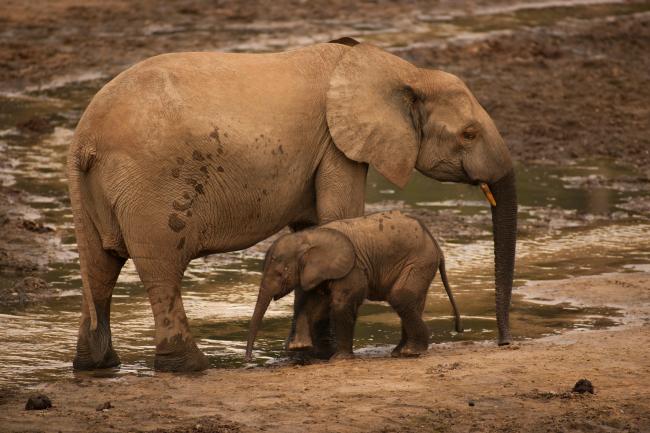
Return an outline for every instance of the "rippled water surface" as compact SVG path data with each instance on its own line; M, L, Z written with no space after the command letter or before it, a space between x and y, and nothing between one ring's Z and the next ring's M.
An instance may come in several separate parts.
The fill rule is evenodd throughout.
M64 82L20 94L0 96L0 153L7 164L0 165L0 183L27 191L29 204L39 212L27 213L27 218L40 218L61 233L61 245L53 245L57 255L51 267L41 276L64 295L57 299L22 311L0 310L0 385L29 384L75 374L71 370L80 306L80 281L64 172L65 153L77 118L102 81L91 74L83 81ZM628 269L630 264L650 263L650 222L647 215L635 211L634 200L649 193L650 184L639 181L636 172L608 161L587 161L562 167L552 166L518 167L521 230L518 251L516 286L532 280L549 280ZM416 174L406 189L399 191L372 170L368 182L367 202L369 211L407 207L443 215L457 214L464 225L460 231L433 230L442 238L450 281L463 314L466 333L453 333L450 307L438 278L432 283L425 314L434 342L495 339L492 245L487 203L476 187L439 183ZM253 249L195 260L187 271L183 286L183 299L196 339L215 367L242 367L245 338L260 279L262 251ZM115 347L123 362L121 369L100 374L150 373L153 359L153 320L147 297L130 261L123 271L114 292L111 320ZM570 328L591 328L611 325L618 319L615 309L581 309L566 305L540 305L527 302L515 294L512 316L514 334L518 338L532 338ZM369 303L363 306L354 341L359 354L384 356L399 339L400 329L397 315L383 303ZM257 342L257 364L276 362L284 357L282 347L289 328L292 295L270 306ZM29 133L15 126L34 116L49 118L54 130L41 134ZM0 286L12 285L16 277L0 275ZM527 15L518 11L513 18L522 21Z

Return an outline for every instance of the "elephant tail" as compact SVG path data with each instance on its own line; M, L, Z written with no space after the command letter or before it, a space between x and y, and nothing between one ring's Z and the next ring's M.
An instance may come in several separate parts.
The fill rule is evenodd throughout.
M86 231L94 229L92 222L84 209L81 194L81 180L84 175L92 166L95 160L96 151L94 145L89 142L84 142L76 137L71 145L68 153L67 168L67 172L69 191L74 221L83 289L83 298L89 313L90 319L90 330L95 331L97 327L97 315L94 301L89 279L89 265L88 261L90 256L87 236Z
M455 328L456 332L461 333L463 332L463 329L461 321L460 314L458 309L451 289L448 281L445 264L445 259L443 254L440 248L440 255L439 268L441 279L452 306L454 314L455 320ZM437 241L436 244L437 247Z

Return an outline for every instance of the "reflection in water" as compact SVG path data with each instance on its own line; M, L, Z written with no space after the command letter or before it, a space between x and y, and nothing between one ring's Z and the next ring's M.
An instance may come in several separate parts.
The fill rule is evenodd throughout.
M98 84L90 81L85 86L75 85L22 98L1 101L10 109L0 112L0 147L5 159L0 161L0 182L6 186L13 185L28 192L27 202L42 214L44 222L60 231L63 242L51 267L42 276L55 288L64 290L64 297L19 312L8 310L0 312L0 386L10 383L31 383L72 374L70 362L74 352L80 302L80 280L63 168L74 121ZM540 227L544 230L522 231L518 248L517 281L565 278L569 276L623 270L625 266L650 262L650 224L644 215L623 210L617 206L647 193L648 184L629 186L636 173L610 163L599 161L565 167L518 167L522 227ZM488 207L479 189L467 185L441 184L416 174L406 189L399 191L371 170L367 198L369 207L431 209L471 217L480 226L479 235L443 236L449 277L464 318L465 334L454 334L450 307L438 277L431 287L425 314L434 342L488 339L495 337L492 249ZM215 367L234 367L243 365L245 338L259 283L262 253L253 249L195 260L188 269L183 285L184 301L197 340ZM127 262L114 293L111 322L115 346L124 364L118 373L131 372L150 374L153 358L153 320L147 297L131 263ZM612 325L613 309L579 309L564 305L536 305L515 296L512 317L515 337L530 338L572 327L596 327ZM386 304L368 302L362 309L356 333L355 346L367 355L384 355L400 338L399 318ZM288 332L292 295L272 304L259 335L256 354L258 365L284 357L283 342ZM27 134L13 127L33 113L46 116L56 113L59 117L51 134ZM0 285L12 285L14 277L0 277Z

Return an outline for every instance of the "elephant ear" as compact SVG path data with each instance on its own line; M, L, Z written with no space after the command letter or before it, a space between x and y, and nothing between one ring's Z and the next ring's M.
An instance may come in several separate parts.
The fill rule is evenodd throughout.
M361 43L349 49L339 62L330 80L327 96L326 114L329 130L336 146L349 158L358 162L365 162L370 164L390 181L400 187L404 187L409 180L417 158L419 143L418 119L414 119L414 105L417 100L414 85L418 69L413 65L374 46Z
M309 247L300 258L300 279L302 290L310 290L316 287L324 281L342 278L348 274L352 269L354 265L356 256L354 249L349 239L341 233L335 230L324 228L311 230L307 235L307 240Z

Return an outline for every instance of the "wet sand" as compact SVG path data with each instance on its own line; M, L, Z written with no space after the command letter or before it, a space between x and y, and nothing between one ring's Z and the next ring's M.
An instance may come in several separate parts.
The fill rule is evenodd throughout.
M614 305L622 310L621 325L606 330L572 331L507 347L496 347L493 342L433 345L426 356L416 359L359 359L305 366L262 368L247 370L213 370L196 375L157 374L153 377L126 376L119 379L92 378L82 375L71 381L43 385L34 390L4 397L0 409L0 423L7 432L40 431L99 431L242 432L428 432L432 431L455 432L516 432L611 431L644 432L650 430L650 358L650 272L632 272L534 283L518 291L533 299L563 301L592 306ZM46 411L23 411L27 396L39 392L52 398L53 407ZM588 378L595 388L595 395L571 393L573 385L581 378ZM113 408L103 411L95 408L109 400Z

